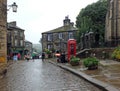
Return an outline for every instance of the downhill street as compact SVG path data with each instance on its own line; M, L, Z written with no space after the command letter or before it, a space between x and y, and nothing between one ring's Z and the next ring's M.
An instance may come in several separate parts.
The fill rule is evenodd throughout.
M9 65L8 69L8 73L7 73L6 77L3 78L0 82L0 91L102 91L96 87L95 86L91 84L71 73L52 64L48 62L42 62L41 58L33 62L33 60L28 61L30 62L25 61L21 61L13 62L13 63Z

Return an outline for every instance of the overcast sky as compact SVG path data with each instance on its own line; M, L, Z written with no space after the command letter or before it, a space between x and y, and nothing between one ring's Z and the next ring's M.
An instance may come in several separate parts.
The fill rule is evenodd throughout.
M71 22L73 22L75 23L77 17L81 9L86 7L88 5L98 1L99 0L8 0L8 5L12 4L14 1L18 5L18 9L17 13L13 13L11 8L8 12L8 22L15 21L17 22L17 26L25 30L25 39L35 44L38 43L41 37L41 33L47 31L57 28L63 25L63 19L68 15L71 20Z

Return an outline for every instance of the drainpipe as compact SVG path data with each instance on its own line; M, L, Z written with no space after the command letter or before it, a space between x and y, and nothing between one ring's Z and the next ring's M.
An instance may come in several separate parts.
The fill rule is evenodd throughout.
M116 47L118 44L118 33L117 35L118 31L118 19L117 21L118 13L118 0L116 0Z

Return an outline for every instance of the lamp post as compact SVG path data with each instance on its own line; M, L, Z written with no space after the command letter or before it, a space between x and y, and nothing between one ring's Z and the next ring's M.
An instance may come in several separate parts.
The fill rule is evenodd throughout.
M10 7L6 10L9 11L11 8L12 10L12 11L16 13L17 11L18 4L17 6L15 2L13 2L13 4L7 6ZM11 50L11 45L8 44L11 44L12 44L11 41L11 40L10 41L6 40L8 41L7 44L7 46L10 46L6 48L8 49L6 50ZM11 32L7 32L10 34L10 36L6 36L9 38L6 39L8 39L12 39L11 38ZM11 51L8 52L8 53L9 54ZM10 42L11 43L9 43L8 42Z
M15 4L17 3L13 2L13 4L7 6L10 7L6 10L8 11L12 8L13 13L14 12L17 12L17 7L19 6Z

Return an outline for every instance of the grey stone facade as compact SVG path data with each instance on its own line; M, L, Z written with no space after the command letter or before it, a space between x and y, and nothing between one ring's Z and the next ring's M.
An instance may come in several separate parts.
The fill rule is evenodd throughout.
M31 56L32 56L33 49L33 45L32 42L25 40L25 50L24 48L25 52L25 55L28 54Z
M6 60L7 55L7 51L6 42L7 44L6 39L6 31L7 31L6 27L7 23L7 0L0 0L0 76L6 68L6 66L7 58Z
M67 15L63 21L63 26L57 28L49 31L45 32L42 33L42 40L41 38L42 47L43 51L44 49L48 49L52 51L58 50L61 51L66 51L67 49L67 43L68 39L76 39L77 35L77 28L74 27L74 23L70 21L69 17Z
M116 46L119 44L120 44L120 0L108 0L109 5L108 10L106 17L106 26L105 37L105 41L107 45Z
M12 52L12 54L15 53L20 53L21 54L21 58L22 60L24 56L24 52L25 44L24 46L25 36L24 32L25 30L18 27L16 23L16 21L15 21L8 23L8 24L7 28L8 26L7 31L7 48L8 48L7 52L9 56Z

